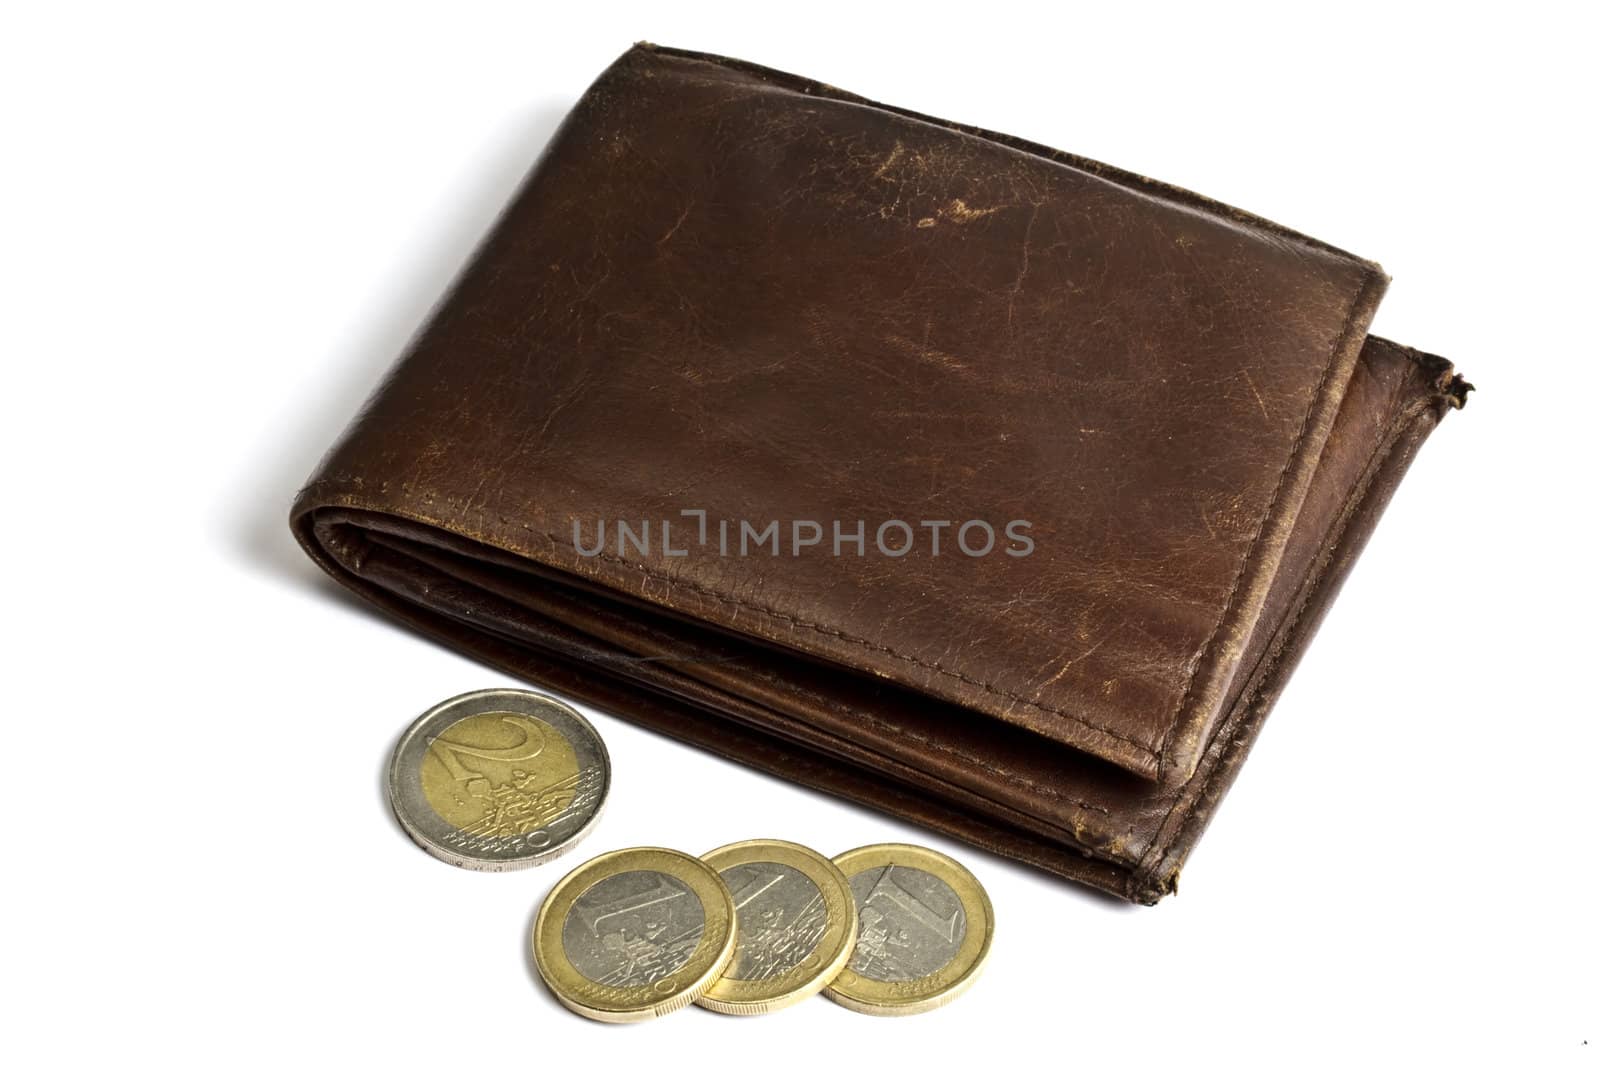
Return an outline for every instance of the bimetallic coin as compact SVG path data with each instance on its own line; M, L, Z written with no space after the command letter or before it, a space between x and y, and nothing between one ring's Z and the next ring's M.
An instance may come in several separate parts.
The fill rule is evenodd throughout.
M696 1002L703 1007L729 1014L750 1015L767 1013L800 1001L824 988L844 967L856 942L857 912L848 881L831 860L808 848L790 842L760 839L723 846L701 858L721 875L732 893L738 919L738 936L733 960L723 975Z
M987 956L993 933L993 912L988 896L972 874L954 860L937 852L912 845L886 844L854 849L833 860L848 879L859 916L860 927L855 948L847 966L824 992L832 999L853 1010L876 1015L908 1015L930 1010L954 999L975 981Z
M610 774L608 754L598 734L580 713L554 698L522 690L494 689L465 693L433 707L408 728L396 746L389 767L389 798L402 828L428 853L451 864L474 870L514 870L539 864L572 849L591 829L606 799Z
M735 950L736 912L728 887L711 867L688 854L661 848L631 848L602 855L580 866L558 882L541 905L534 924L532 947L538 971L559 1000L574 1012L599 1021L624 1022L653 1018L681 1008L700 996L726 970Z

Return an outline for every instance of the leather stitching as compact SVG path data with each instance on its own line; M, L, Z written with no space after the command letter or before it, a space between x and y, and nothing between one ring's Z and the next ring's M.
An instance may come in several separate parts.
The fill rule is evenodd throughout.
M1092 804L1078 797L1055 789L1026 776L986 761L982 758L918 732L880 718L849 703L845 703L840 706L850 715L875 727L883 729L1016 783L1028 791L1058 801L1063 801L1087 811L1110 816L1110 809ZM880 756L900 762L892 753L879 752L864 744L863 748ZM848 743L857 744L846 738L840 738ZM499 519L505 523L513 520Z
M1086 811L1108 816L1112 814L1110 810L1044 784L1026 776L992 763L946 743L880 718L847 703L841 707L848 714L875 727L883 729L1016 783L1025 790L1055 801L1068 803ZM339 555L347 557L347 563L364 563L372 550L372 542L358 526L350 533L355 543L339 547ZM1092 841L1080 839L1078 832L1071 827L1061 827L1087 848L1095 849ZM878 751L862 744L863 749L896 762L902 762L893 753ZM523 529L528 528L511 520L499 518L501 523L511 523ZM350 570L359 571L360 565L352 565ZM860 744L841 737L847 744ZM486 595L499 596L486 590ZM983 798L994 802L995 798Z
M1348 340L1358 312L1376 276L1369 270L1352 299L1297 431L1289 453L1247 551L1243 555L1222 609L1210 634L1202 646L1175 705L1172 721L1158 747L1164 771L1165 753L1172 734L1191 714L1188 704L1197 679L1205 668L1209 667L1223 626L1233 612L1234 604L1270 520L1276 510L1289 473L1304 446L1313 413L1323 398L1333 366Z
M1092 804L1076 796L1060 791L1019 773L989 762L963 750L918 732L883 719L846 702L840 705L846 713L872 726L877 727L1016 783L1026 790L1053 800L1066 802L1086 811L1111 816L1110 809ZM902 762L891 753L878 751L866 745L860 746L876 755ZM846 738L840 738L847 743L858 744ZM505 523L512 520L500 519Z
M687 588L696 593L786 622L795 627L806 629L901 660L1038 710L1075 721L1089 730L1111 737L1159 760L1160 753L1138 739L1097 724L1068 709L1054 707L1021 696L987 681L855 636L840 630L786 613L713 589L695 581L668 574L635 561L602 552L593 557L634 568L644 574L672 586ZM544 538L557 548L572 547L546 531L536 530L518 521L490 515L498 521Z
M1236 705L1235 712L1213 740L1212 746L1223 744L1237 733L1237 726L1252 710L1254 697L1271 679L1280 655L1291 641L1300 618L1332 558L1332 551L1342 536L1349 520L1365 496L1373 475L1398 439L1402 424L1398 418L1401 398L1418 367L1413 365L1407 367L1396 385L1379 422L1385 428L1341 508L1340 515L1325 534L1296 598L1294 613L1280 626L1281 640L1275 637L1268 649L1268 655L1253 668L1254 679L1246 687ZM1159 851L1155 848L1185 799L1180 793L1168 810L1133 874L1153 868L1166 853L1166 848ZM1196 786L1195 798L1202 796L1221 763L1220 758ZM1187 826L1186 818L1180 832Z
M1259 695L1275 680L1285 651L1293 644L1304 615L1330 569L1344 535L1375 481L1375 476L1403 438L1406 429L1434 406L1432 397L1423 397L1413 402L1400 417L1395 418L1386 439L1369 460L1359 489L1348 499L1338 524L1325 539L1315 574L1309 577L1293 615L1284 628L1284 636L1262 667L1263 673L1248 695L1239 701L1240 713L1233 719L1237 727L1221 733L1211 744L1215 747L1230 742L1240 730L1251 726L1243 721L1260 708ZM1155 846L1180 804L1174 804L1149 848L1129 877L1129 890L1136 890L1148 882L1151 875L1184 837L1191 822L1203 812L1215 806L1215 800L1203 804L1213 782L1227 761L1219 756L1192 793L1193 801L1166 846Z
M1398 441L1406 423L1415 415L1408 410L1401 412L1400 400L1418 367L1412 364L1397 384L1381 421L1387 428L1379 438L1343 506L1339 518L1323 537L1313 569L1303 581L1294 612L1281 626L1282 638L1269 647L1269 655L1254 669L1260 678L1251 683L1242 694L1228 728L1220 732L1212 744L1222 744L1237 732L1233 725L1242 721L1253 709L1256 695L1271 681L1284 650L1292 643L1302 615L1332 562L1334 551L1368 491L1373 478ZM1139 869L1153 869L1171 848L1154 848L1183 802L1181 795L1168 811L1139 864ZM1193 793L1197 805L1222 763L1219 758ZM1189 821L1187 815L1170 842L1179 840Z
M849 714L874 726L879 727L1016 783L1031 792L1059 801L1064 801L1085 810L1108 816L1112 813L1106 808L1091 804L1077 797L1057 790L1025 776L993 764L962 750L879 718L847 704L844 708Z
M704 596L786 622L792 626L812 630L820 634L869 649L955 679L1014 701L1020 705L1074 720L1090 731L1114 738L1158 760L1160 753L1137 739L1098 725L1066 709L1060 709L1022 697L988 682L896 650L888 646L873 643L845 632L718 591L691 580L668 574L635 561L602 552L589 557L629 567L670 586L685 588ZM558 549L567 549L572 546L546 531L538 530L520 521L479 511L483 517L544 539ZM302 493L325 487L351 486L366 488L352 479L321 478L306 486ZM430 494L423 501L431 504L436 498Z

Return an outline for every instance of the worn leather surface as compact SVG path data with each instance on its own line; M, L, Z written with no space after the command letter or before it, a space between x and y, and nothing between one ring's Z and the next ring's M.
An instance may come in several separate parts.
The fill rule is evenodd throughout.
M294 503L292 525L304 548L337 579L425 632L516 673L735 758L893 812L1131 899L1152 902L1173 887L1180 867L1421 440L1466 391L1447 362L1366 335L1386 279L1372 263L1196 195L1025 142L916 115L742 62L639 45L611 66L579 102L467 270ZM1032 552L969 555L953 544L957 526L977 518L999 530L1024 520ZM781 553L718 551L721 521L783 524ZM873 532L893 519L924 535L904 556L875 551ZM795 519L818 523L823 543L794 554L788 532ZM649 549L617 540L616 521L655 529ZM831 552L833 522L867 539ZM942 552L929 551L930 522L944 522Z

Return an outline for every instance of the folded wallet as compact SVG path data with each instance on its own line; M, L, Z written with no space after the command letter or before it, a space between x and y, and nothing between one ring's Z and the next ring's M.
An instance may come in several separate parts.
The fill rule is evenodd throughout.
M1179 871L1420 443L1468 390L1447 361L1366 334L1387 280L1376 265L1232 207L1036 144L868 101L822 84L726 58L639 44L610 67L578 102L462 275L295 501L291 526L304 549L334 578L416 629L504 670L732 758L1132 900L1150 904L1174 888Z

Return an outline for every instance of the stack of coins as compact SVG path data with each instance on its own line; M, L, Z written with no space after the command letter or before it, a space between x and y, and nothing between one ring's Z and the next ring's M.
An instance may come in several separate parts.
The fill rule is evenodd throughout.
M572 870L546 896L533 927L533 953L540 973L562 1004L589 1018L617 1023L653 1018L693 1003L718 1012L743 1015L768 1013L820 992L852 1010L878 1015L911 1015L948 1003L975 981L992 939L993 915L987 895L969 871L945 855L915 845L885 844L855 849L831 860L800 844L762 839L727 845L698 858L665 848L632 848L604 854Z

